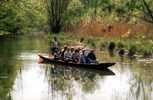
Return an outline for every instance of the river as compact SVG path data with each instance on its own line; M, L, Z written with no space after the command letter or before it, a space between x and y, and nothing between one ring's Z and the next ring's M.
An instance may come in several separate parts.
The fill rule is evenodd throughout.
M0 40L0 100L153 100L153 67L152 62L141 59L134 61L130 61L126 60L122 62L119 59L107 57L102 57L103 62L114 61L117 63L115 65L109 68L110 70L101 71L76 68L45 64L37 64L38 54L47 55L49 42L43 37L19 37L17 38L8 38ZM103 52L102 54L97 56L104 56Z

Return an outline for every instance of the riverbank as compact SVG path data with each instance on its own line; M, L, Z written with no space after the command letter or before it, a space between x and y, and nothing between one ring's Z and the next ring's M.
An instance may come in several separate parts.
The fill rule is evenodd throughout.
M52 37L57 36L59 39L61 43L61 45L67 45L71 43L73 43L74 44L79 42L81 38L82 39L83 39L82 43L86 46L90 48L93 48L102 51L106 51L110 53L110 56L115 56L126 57L133 58L137 57L144 58L152 58L153 56L153 40L147 38L141 33L137 34L134 36L127 36L128 33L126 33L119 37L99 37L88 35L90 36L85 35L85 37L83 34L81 35L74 33L67 33L63 32L56 35L54 34L52 34L40 32L38 33L28 34L16 35L12 34L8 34L0 35L0 39L4 39L8 37L12 38L15 37L19 37L21 36L30 38L41 37L44 39L46 39L48 42L51 41ZM110 44L113 44L114 46L111 51L109 48L110 48Z
M119 37L103 37L85 36L81 35L81 36L76 34L70 33L66 33L62 32L64 33L60 33L57 35L53 35L55 34L50 35L49 38L50 39L54 36L58 36L59 40L60 40L62 45L76 42L80 41L81 37L82 38L84 39L83 43L91 48L98 49L102 51L109 51L111 52L109 49L110 44L113 44L114 46L112 50L112 53L114 53L114 55L117 55L123 57L123 56L127 56L131 58L136 57L147 58L151 58L153 54L153 40L149 39L147 39L144 35L140 33L135 36L129 37L131 36L125 36L129 33L126 33ZM119 53L123 51L124 51L123 54L121 54Z

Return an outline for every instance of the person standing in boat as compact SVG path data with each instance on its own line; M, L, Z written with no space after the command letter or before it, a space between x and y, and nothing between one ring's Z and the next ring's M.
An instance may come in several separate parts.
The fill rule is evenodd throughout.
M52 41L51 42L51 49L52 55L53 55L58 52L60 51L60 44L57 38L58 37L54 37Z
M94 49L93 51L92 49L89 54L87 56L87 63L97 63L97 59L95 53Z
M68 48L66 45L65 45L61 52L60 57L61 55L61 60L64 61L64 55Z

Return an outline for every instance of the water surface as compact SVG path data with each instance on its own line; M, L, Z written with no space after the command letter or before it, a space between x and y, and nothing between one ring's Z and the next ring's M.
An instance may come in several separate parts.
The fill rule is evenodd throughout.
M106 56L102 53L98 56L102 56L102 60L105 62L110 61L117 61L116 65L111 67L110 70L101 71L93 70L81 69L56 65L38 64L37 61L38 57L37 56L38 54L42 54L46 55L48 52L48 41L44 38L37 38L22 37L18 38L13 38L1 40L0 45L0 100L153 100L153 67L151 62L148 63L144 60L135 61L131 62L126 60L124 62L120 62L120 60L115 58L111 58ZM115 73L115 75L112 74Z

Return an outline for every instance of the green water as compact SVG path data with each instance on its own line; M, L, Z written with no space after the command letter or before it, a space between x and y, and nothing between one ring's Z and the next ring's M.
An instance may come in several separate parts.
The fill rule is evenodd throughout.
M147 62L143 60L141 60L130 62L129 61L121 62L117 59L109 58L109 59L117 62L116 65L111 67L110 70L101 71L82 69L53 65L38 64L37 61L38 57L37 54L42 54L47 56L48 52L48 41L43 37L38 38L38 37L33 38L29 37L21 37L19 38L15 38L1 39L0 42L0 100L153 100L153 67L151 62ZM107 57L103 57L103 61L109 61ZM115 73L115 75L112 74Z

